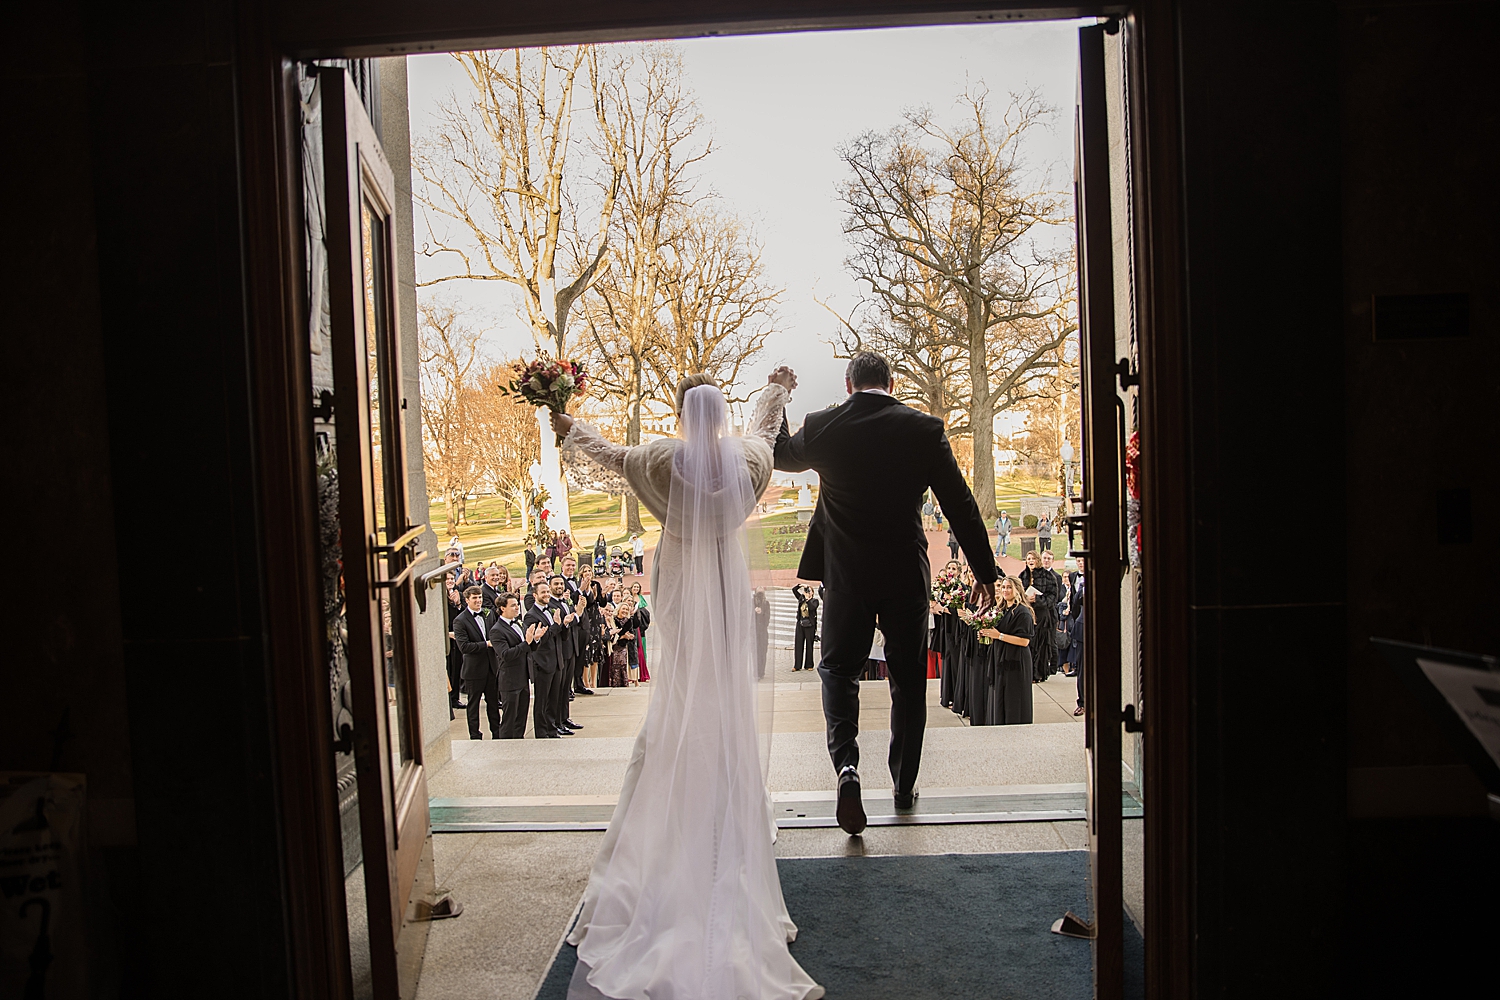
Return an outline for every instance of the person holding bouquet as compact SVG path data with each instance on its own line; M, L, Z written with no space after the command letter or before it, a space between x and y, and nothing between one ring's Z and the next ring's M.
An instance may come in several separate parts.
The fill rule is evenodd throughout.
M1029 724L1033 723L1033 709L1031 644L1036 631L1035 622L1024 591L1012 576L999 580L997 605L992 623L981 628L979 634L994 641L998 653L992 704L988 708L991 724L1004 725Z

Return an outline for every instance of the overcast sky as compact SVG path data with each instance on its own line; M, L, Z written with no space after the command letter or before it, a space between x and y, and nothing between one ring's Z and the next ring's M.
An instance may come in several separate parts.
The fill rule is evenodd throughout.
M1001 103L1009 92L1035 88L1057 111L1049 131L1034 131L1026 160L1058 190L1071 188L1072 122L1077 46L1074 23L935 27L696 39L679 42L689 82L712 129L717 152L704 163L704 178L740 216L750 219L763 243L768 280L786 288L776 329L746 380L759 385L778 363L793 365L801 384L789 409L794 425L806 411L843 399L842 366L827 342L836 324L813 297L827 300L845 314L859 301L860 291L842 266L847 253L836 189L845 175L835 147L863 132L891 127L905 108L928 105L944 120L952 120L955 100L969 83L983 82ZM452 283L441 286L495 330L490 347L495 354L532 353L532 340L506 287L494 282ZM451 91L461 91L468 85L449 55L408 57L413 137L430 128L437 103ZM442 272L418 256L419 277ZM426 234L418 209L417 242Z

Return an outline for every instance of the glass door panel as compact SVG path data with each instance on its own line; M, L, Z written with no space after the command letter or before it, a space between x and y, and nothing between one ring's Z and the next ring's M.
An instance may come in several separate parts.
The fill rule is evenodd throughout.
M409 523L400 356L393 239L394 177L359 98L342 68L321 67L329 327L334 393L341 447L337 451L338 502L346 616L353 750L356 763L372 993L382 1000L412 995L425 944L426 922L417 918L416 903L431 892L431 851L417 699L412 568L421 555L413 549L424 528Z

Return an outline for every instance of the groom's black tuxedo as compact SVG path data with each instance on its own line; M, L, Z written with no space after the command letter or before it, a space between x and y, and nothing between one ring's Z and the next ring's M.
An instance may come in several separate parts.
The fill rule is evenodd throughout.
M789 434L785 419L775 446L775 469L790 472L817 471L821 491L797 576L824 582L821 677L829 747L835 770L858 763L858 693L877 622L883 633L892 702L889 766L898 796L910 795L916 783L926 718L925 681L930 568L920 506L929 487L948 516L977 580L989 584L997 578L996 562L977 505L955 461L941 421L882 393L856 392L838 407L808 415L797 434Z
M998 575L985 524L952 453L941 420L911 408L889 395L859 391L838 407L809 414L797 434L789 435L785 419L775 446L775 469L788 472L817 471L821 489L798 572L799 579L822 581L826 587L870 596L895 593L926 602L931 586L927 544L920 509L924 492L932 488L980 583L994 582Z

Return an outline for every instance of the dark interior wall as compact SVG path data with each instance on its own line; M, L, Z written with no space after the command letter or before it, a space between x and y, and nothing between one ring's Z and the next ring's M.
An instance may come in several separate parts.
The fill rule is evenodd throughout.
M1346 5L1340 13L1344 331L1347 402L1349 582L1347 708L1351 781L1347 910L1353 995L1402 995L1482 982L1491 976L1488 950L1463 947L1462 940L1494 942L1500 934L1500 916L1485 901L1500 895L1500 825L1483 816L1482 788L1439 727L1368 644L1371 635L1474 652L1500 653L1500 585L1495 574L1500 373L1496 331L1500 321L1500 143L1488 33L1475 28L1493 19L1494 5L1477 3ZM1377 342L1372 339L1371 296L1455 292L1470 294L1470 330L1468 338ZM1467 489L1470 504L1467 540L1458 509L1438 507L1438 490Z
M271 997L286 991L285 948L267 689L267 664L253 464L234 68L236 8L226 0L177 0L145 7L99 3L88 7L89 117L110 433L110 464L118 538L123 639L143 883L207 894L213 919L173 921L171 943L151 969L154 992L185 996L202 989L204 974L233 967L233 975L213 974L216 994Z
M1337 940L1344 859L1345 691L1340 687L1346 592L1342 572L1302 567L1295 550L1315 547L1319 563L1342 564L1343 512L1339 503L1315 502L1319 490L1337 492L1343 480L1343 343L1339 317L1340 260L1336 28L1333 7L1316 3L1262 3L1248 19L1245 9L1210 1L1179 4L1187 251L1192 555L1180 568L1192 577L1194 775L1197 897L1197 979L1201 996L1281 996L1292 981L1297 995L1337 995L1340 973L1326 958Z
M1351 767L1381 767L1457 763L1455 751L1365 640L1373 635L1473 652L1500 653L1500 577L1490 570L1500 517L1496 456L1500 454L1500 337L1500 130L1492 78L1478 70L1495 59L1485 33L1473 29L1495 15L1491 4L1424 4L1349 7L1341 16L1344 203L1344 335L1348 381L1350 645L1349 702ZM1469 292L1472 324L1467 338L1373 342L1372 295ZM1438 490L1468 489L1471 508L1468 540L1456 539L1459 510L1438 507Z
M4 61L8 192L1 242L10 331L0 341L7 381L3 463L12 531L3 605L4 697L0 699L0 768L78 771L88 775L93 885L114 897L98 910L95 988L104 996L284 996L286 953L267 706L246 362L231 3L182 1L144 6L62 2L8 8L9 37L25 39Z

